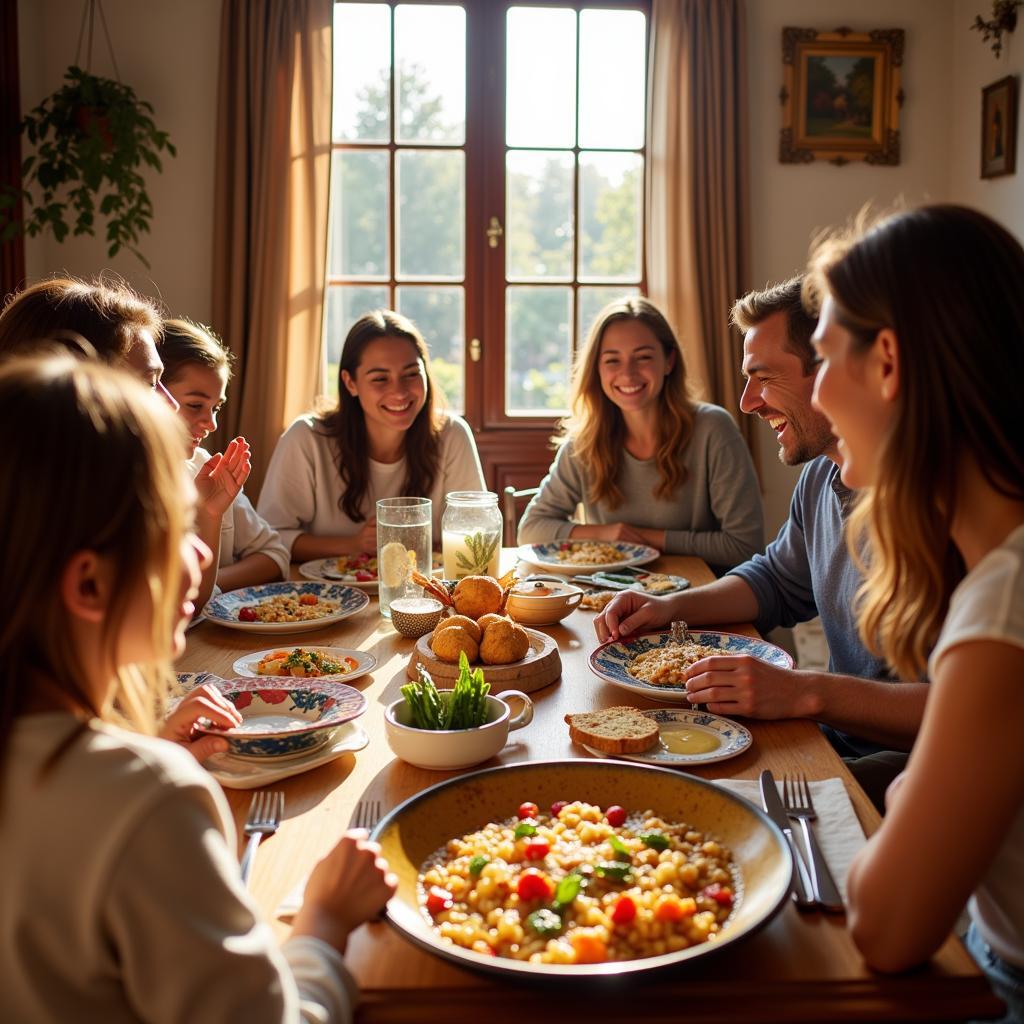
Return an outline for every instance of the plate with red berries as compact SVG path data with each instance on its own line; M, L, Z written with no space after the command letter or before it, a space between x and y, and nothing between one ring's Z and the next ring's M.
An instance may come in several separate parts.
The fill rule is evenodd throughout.
M377 557L367 551L354 554L308 561L299 566L299 574L309 580L336 582L355 587L368 593L378 593Z

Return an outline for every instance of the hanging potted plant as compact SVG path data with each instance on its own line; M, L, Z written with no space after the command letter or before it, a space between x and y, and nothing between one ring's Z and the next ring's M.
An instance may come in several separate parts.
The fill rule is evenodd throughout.
M4 223L2 238L7 241L21 231L32 237L49 228L59 242L70 233L95 235L96 213L105 218L109 257L126 248L149 266L137 247L142 233L149 231L153 210L142 173L147 167L162 171L161 152L177 155L167 133L157 129L151 116L154 109L125 84L71 66L66 73L64 85L23 118L20 128L34 151L22 164L22 190L9 189L0 198L0 217ZM22 221L15 218L19 193L28 212Z

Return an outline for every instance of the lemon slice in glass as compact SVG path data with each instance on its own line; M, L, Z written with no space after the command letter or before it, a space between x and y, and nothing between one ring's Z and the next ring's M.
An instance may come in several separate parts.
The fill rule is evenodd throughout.
M410 570L410 564L405 546L401 542L393 541L385 545L381 548L378 568L380 581L388 588L396 588L402 586L409 576Z

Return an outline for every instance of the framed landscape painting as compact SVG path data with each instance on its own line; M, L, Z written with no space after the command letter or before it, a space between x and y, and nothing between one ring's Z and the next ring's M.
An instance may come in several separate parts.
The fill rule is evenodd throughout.
M829 32L789 27L783 29L783 84L780 95L783 111L779 158L782 163L804 163L822 159L840 165L853 161L895 166L900 160L899 115L903 100L901 81L904 40L904 30L895 29L856 33L846 27Z
M1008 76L983 88L982 121L981 178L991 178L1015 173L1017 114L1017 83L1015 77Z

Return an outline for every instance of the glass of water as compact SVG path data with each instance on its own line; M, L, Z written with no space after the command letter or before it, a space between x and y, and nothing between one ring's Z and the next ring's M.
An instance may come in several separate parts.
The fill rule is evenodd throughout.
M423 590L411 582L411 571L416 569L425 576L430 576L432 564L432 501L427 498L407 497L382 498L376 502L377 546L380 610L383 617L391 619L390 602L404 596L421 594Z

